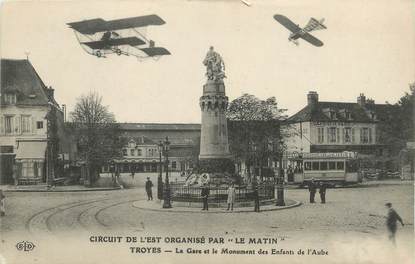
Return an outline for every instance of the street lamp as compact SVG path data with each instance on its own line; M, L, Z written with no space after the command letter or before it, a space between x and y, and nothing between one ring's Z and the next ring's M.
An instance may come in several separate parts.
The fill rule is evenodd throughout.
M158 146L157 144L159 155L159 173L157 183L157 198L160 200L164 199L163 198L163 190L162 173L162 158L163 146L163 142L161 141L159 141Z
M279 170L277 182L277 201L276 205L279 206L285 206L284 195L284 175L282 166L283 152L283 141L281 138L279 141L278 150L279 166Z
M163 153L165 157L165 180L163 196L164 200L163 201L163 208L171 208L170 194L170 190L168 174L168 169L169 163L168 156L170 141L169 143L168 138L167 135L163 145Z

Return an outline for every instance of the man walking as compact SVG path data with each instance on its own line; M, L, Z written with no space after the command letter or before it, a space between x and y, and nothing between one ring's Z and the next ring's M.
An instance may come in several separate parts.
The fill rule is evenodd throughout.
M387 218L386 216L387 220L386 223L389 235L389 240L391 240L394 245L396 244L395 237L397 229L397 221L399 221L400 222L402 226L404 226L403 222L401 218L396 211L392 208L392 204L388 202L385 205L388 211Z
M201 210L208 210L208 199L210 192L210 190L207 184L205 183L202 187L201 195L203 202L203 209Z
M148 199L148 201L151 200L153 200L152 194L152 190L153 184L151 180L150 181L150 177L147 177L147 180L145 186L146 191Z
M325 182L321 182L319 186L319 192L322 205L323 204L325 203L325 198L327 186Z
M308 187L310 195L310 203L315 203L315 197L316 189L316 185L314 181L314 179L313 177L309 183L308 182Z

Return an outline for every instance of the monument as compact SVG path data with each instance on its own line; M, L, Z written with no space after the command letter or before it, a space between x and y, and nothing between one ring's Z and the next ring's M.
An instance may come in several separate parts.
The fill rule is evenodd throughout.
M203 87L203 94L200 98L199 102L201 110L201 136L199 162L199 168L201 172L212 173L223 173L234 174L234 164L229 150L226 112L228 105L228 98L225 93L225 85L223 80L226 76L224 71L225 67L224 62L220 54L215 51L211 46L203 62L206 67L207 82Z

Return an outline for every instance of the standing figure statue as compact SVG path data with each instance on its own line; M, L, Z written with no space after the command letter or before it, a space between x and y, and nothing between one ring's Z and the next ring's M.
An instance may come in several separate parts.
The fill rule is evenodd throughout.
M206 75L208 79L208 80L219 81L226 77L224 72L225 68L224 62L222 58L219 53L215 52L213 46L211 46L203 62L207 69Z

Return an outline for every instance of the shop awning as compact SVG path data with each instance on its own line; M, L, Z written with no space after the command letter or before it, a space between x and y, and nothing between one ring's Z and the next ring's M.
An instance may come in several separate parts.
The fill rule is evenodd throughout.
M45 158L45 153L47 145L47 142L43 141L20 141L18 145L18 147L16 151L16 155L15 159L40 159L44 160Z

